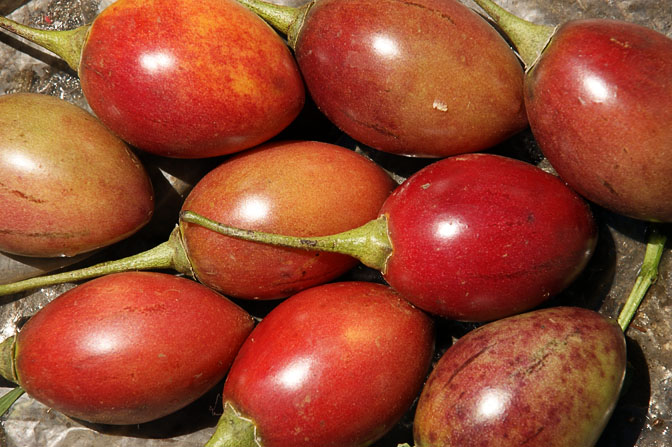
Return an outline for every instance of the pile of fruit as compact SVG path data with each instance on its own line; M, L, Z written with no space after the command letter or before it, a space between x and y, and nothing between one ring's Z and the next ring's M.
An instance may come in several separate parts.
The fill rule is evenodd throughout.
M473 0L495 23L457 0L321 0L288 7L256 0L116 0L89 23L66 30L43 30L2 17L0 27L54 53L80 83L85 109L52 95L19 92L0 95L0 252L17 259L78 259L76 266L2 282L0 295L19 301L35 290L69 283L68 290L41 306L0 344L0 375L15 387L0 399L3 414L22 396L104 433L112 427L151 426L199 405L218 419L197 444L212 447L353 447L399 445L422 447L529 445L567 447L596 446L621 398L638 376L625 369L636 360L624 335L658 272L672 210L672 39L645 26L607 19L571 20L553 27L522 20L488 0ZM647 243L637 282L610 313L585 290L605 266L594 266L604 247L603 216L615 216L647 226ZM156 169L167 161L191 168L192 183L174 197L157 185ZM515 150L523 134L534 140L534 154ZM161 229L158 243L146 235L151 226ZM130 252L115 258L115 246Z

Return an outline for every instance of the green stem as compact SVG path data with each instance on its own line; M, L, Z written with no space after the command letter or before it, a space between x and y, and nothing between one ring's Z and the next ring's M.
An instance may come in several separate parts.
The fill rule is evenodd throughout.
M80 269L62 273L32 278L5 285L0 285L0 295L7 295L41 287L93 278L113 273L140 270L165 269L173 269L179 272L193 276L191 266L182 243L180 229L176 227L168 241L144 252L118 260L105 262Z
M25 391L20 387L16 387L2 396L0 398L0 417L4 415L19 397L24 394Z
M529 69L536 61L548 43L555 31L556 27L552 26L536 24L515 16L490 0L472 0L483 9L511 40L526 68Z
M15 367L14 357L15 353L15 336L10 336L1 343L0 344L0 375L7 380L14 383L18 383ZM0 397L0 417L6 413L13 404L25 391L19 386Z
M257 0L236 0L240 3L262 18L277 30L287 36L289 46L294 50L298 35L310 8L314 5L314 1L310 2L299 7L293 7L275 4Z
M45 30L37 29L20 24L5 17L0 17L0 28L26 39L54 53L63 59L71 68L77 72L79 67L82 51L87 38L90 25L87 25L70 30Z
M633 287L618 317L618 324L625 333L638 308L645 296L649 288L655 281L658 275L658 269L667 238L657 225L653 225L647 244L643 262L640 271Z
M242 416L241 416L228 401L224 403L223 413L219 420L214 433L210 439L205 445L205 447L259 447L256 437L256 427L252 421Z
M7 380L18 384L18 380L16 372L14 359L15 355L15 336L10 336L1 343L0 344L0 376Z
M367 266L384 272L387 259L393 250L387 232L387 219L383 217L370 221L362 226L342 233L327 236L305 237L289 236L241 229L221 224L191 211L183 211L180 217L181 221L199 225L221 234L243 240L257 242L272 245L314 251L330 252L344 254L354 257Z

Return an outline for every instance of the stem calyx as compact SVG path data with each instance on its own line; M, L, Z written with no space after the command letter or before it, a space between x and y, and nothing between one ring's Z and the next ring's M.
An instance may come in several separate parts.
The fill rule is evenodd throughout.
M528 72L536 62L554 34L557 27L533 23L516 16L490 0L473 0L476 4L484 10L509 38L515 47L517 52L525 67Z
M278 31L286 35L289 47L294 49L301 29L308 13L315 3L315 1L309 2L299 7L293 7L275 4L258 0L236 0L263 19Z
M223 413L218 422L214 433L210 439L205 445L205 447L258 447L261 445L258 441L256 435L256 426L250 419L244 417L234 408L230 402L226 401L223 407Z
M16 373L14 357L15 357L16 340L15 336L10 336L1 343L0 344L0 376L14 383L18 383L18 378Z

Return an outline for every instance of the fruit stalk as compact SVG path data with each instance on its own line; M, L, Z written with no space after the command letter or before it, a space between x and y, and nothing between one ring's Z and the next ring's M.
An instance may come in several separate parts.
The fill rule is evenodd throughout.
M475 3L484 10L512 41L520 58L528 70L536 61L550 40L555 31L556 27L552 26L537 24L528 21L514 15L493 2L489 0L474 0Z
M147 251L118 260L100 263L89 267L62 273L32 278L0 286L0 295L7 295L41 287L93 278L109 274L135 270L168 269L173 269L181 273L193 276L191 266L182 243L180 230L178 226L171 234L169 240Z
M643 263L634 285L617 319L619 325L624 332L626 331L644 297L650 287L657 279L660 260L666 243L667 237L657 225L652 225L651 230L647 244Z
M255 425L248 419L241 416L228 401L224 403L223 412L217 424L215 432L208 442L203 447L254 447L260 445L257 440L255 434Z
M378 270L384 273L386 262L392 251L391 243L387 234L387 220L383 215L359 227L351 230L333 235L307 238L282 235L242 229L224 225L191 211L183 211L180 216L180 221L199 225L223 235L234 237L238 239L285 247L344 254L354 257L367 266Z
M76 72L78 71L83 47L88 35L90 25L86 25L70 30L43 30L30 27L19 23L5 17L0 17L0 28L4 29L37 45L56 54L61 58Z

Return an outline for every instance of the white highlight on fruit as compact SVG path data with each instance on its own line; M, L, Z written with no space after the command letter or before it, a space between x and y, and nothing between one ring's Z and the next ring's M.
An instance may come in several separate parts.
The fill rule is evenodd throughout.
M269 207L268 203L264 200L259 198L251 198L244 201L239 207L238 212L242 218L243 218L247 221L256 221L262 219L266 217L269 211Z
M399 55L399 49L397 43L392 39L386 36L382 35L377 35L373 37L373 47L377 53L381 56L386 57L395 57Z
M299 388L309 375L311 363L309 359L300 359L287 365L279 374L279 381L282 386L287 389L294 389Z
M120 349L120 345L124 346L120 341L118 336L116 333L94 332L88 337L86 341L88 349L87 352L91 355L102 355L100 356L108 355L117 351Z
M501 389L486 388L481 394L478 401L477 408L478 416L483 419L492 419L503 415L506 411L511 396L505 391Z
M589 76L584 79L583 83L583 87L587 95L587 99L593 102L597 103L601 103L611 99L612 93L604 80L596 76Z
M173 56L167 53L158 52L156 53L148 53L141 55L140 60L142 67L146 70L150 72L155 72L172 68L174 64L174 60Z
M14 170L19 170L26 173L30 173L38 170L38 165L29 157L22 153L18 152L9 152L4 155L4 160L3 164L8 166L12 166Z
M467 228L467 225L457 219L450 219L438 223L436 233L439 237L444 238L452 238L458 235Z

